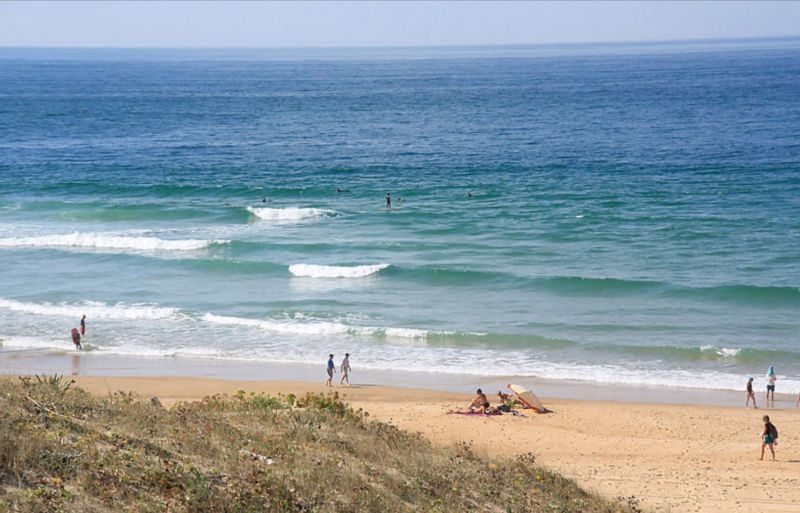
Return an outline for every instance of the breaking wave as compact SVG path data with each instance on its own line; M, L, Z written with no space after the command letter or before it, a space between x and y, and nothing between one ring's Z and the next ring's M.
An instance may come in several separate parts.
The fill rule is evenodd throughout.
M261 220L276 222L295 222L317 218L332 216L336 215L335 211L325 209L313 208L291 207L280 208L258 207L247 207L246 210Z
M354 266L332 266L308 264L294 264L289 266L290 273L299 277L324 278L358 278L371 276L391 266L382 262L381 264Z
M204 249L214 245L221 245L228 244L230 240L178 239L161 239L156 237L142 236L128 236L97 233L85 233L75 232L70 234L6 238L0 239L0 247L69 247L120 250L159 251L191 251Z

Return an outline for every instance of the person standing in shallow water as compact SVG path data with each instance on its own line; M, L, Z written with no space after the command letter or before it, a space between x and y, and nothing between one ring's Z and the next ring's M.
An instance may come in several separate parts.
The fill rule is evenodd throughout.
M756 399L753 388L753 377L749 377L746 386L746 409L748 406L752 398L753 406L757 410Z
M768 368L766 376L767 386L766 385L767 390L766 395L767 408L771 408L774 407L774 401L775 383L777 379L773 365Z
M84 314L81 319L80 324L80 333L81 337L85 336L86 325L85 323L86 315Z
M81 340L81 336L79 333L78 329L73 327L71 330L71 335L72 341L75 346L77 350L82 350Z
M342 377L339 384L343 384L346 381L348 385L350 384L349 379L349 373L351 369L349 362L349 353L346 353L344 358L341 363L340 368L340 372L342 373Z
M327 386L332 386L332 381L333 375L335 371L335 365L333 360L334 356L333 354L329 354L329 359L327 363L327 372L328 378L325 384Z
M390 209L392 205L390 193L387 193L386 198L386 208L389 209Z

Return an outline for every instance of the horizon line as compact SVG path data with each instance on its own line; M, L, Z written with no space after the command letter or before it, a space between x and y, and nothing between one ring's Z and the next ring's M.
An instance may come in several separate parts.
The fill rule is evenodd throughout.
M800 33L792 35L768 36L750 36L726 38L668 39L568 42L526 43L447 44L433 45L383 45L349 46L88 46L12 46L0 45L0 49L57 50L320 50L411 49L490 48L587 46L613 46L637 44L647 45L654 44L707 43L743 42L752 41L775 41L800 39Z

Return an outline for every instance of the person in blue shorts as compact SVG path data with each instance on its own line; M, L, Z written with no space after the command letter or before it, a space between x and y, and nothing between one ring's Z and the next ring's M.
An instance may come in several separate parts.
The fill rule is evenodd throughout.
M328 378L325 384L327 386L332 386L332 381L333 375L335 371L335 365L333 360L334 356L333 354L329 354L329 359L327 363L327 370Z

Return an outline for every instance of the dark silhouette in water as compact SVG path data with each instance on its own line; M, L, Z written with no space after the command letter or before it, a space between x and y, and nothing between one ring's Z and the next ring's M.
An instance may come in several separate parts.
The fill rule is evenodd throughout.
M79 333L77 328L73 327L71 330L71 336L73 343L78 350L82 350L81 339L81 337Z
M390 193L387 193L386 198L386 208L389 209L390 209L392 205Z
M336 193L343 193L350 192L349 189L342 189L338 187L337 187L336 191L338 192Z

